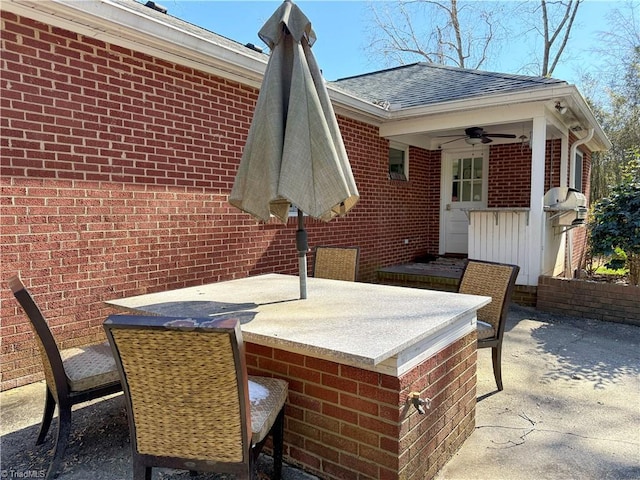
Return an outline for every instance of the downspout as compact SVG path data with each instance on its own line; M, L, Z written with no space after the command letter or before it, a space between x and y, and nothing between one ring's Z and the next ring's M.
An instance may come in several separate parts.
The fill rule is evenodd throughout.
M590 128L586 136L576 141L571 145L570 150L569 162L570 167L569 180L569 188L575 188L575 158L577 147L590 141L593 137L594 133L594 129ZM567 245L565 263L565 278L574 278L575 274L573 271L573 265L572 261L573 253L573 239L572 228L567 231Z

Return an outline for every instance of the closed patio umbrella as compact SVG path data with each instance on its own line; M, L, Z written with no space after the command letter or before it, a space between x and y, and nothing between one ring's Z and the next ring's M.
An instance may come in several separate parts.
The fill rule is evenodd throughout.
M310 21L292 1L285 0L259 32L259 36L269 47L271 51L242 158L229 199L231 204L265 222L273 215L286 224L291 204L298 208L298 229L296 241L299 260L300 298L306 298L306 253L308 249L303 214L326 221L345 214L355 205L359 198L358 192L327 90L319 68L311 51L315 38Z

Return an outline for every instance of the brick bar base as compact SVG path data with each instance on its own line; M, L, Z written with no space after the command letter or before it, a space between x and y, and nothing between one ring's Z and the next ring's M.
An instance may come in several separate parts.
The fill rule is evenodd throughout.
M400 377L396 377L282 350L246 343L249 373L279 377L289 381L289 398L286 410L285 455L288 461L324 479L424 480L432 478L453 455L475 428L476 382L476 332L458 340ZM415 391L432 400L431 408L422 416L406 400L409 394Z

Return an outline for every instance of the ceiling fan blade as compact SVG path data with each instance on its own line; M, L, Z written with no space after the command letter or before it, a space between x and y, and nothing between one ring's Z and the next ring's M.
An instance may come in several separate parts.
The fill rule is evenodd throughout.
M504 134L496 133L492 134L490 133L486 133L482 136L488 137L501 138L509 138L513 139L517 137L516 136L515 134Z
M466 137L466 136L457 136L459 137L452 140L447 141L439 144L440 148L443 144L444 145L460 140L467 138Z
M482 136L482 143L485 144L491 143L494 141L490 138L489 138L485 135L486 136Z

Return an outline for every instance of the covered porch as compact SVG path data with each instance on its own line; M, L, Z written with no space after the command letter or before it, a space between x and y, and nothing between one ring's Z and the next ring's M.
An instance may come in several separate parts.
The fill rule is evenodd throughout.
M525 82L520 89L511 90L506 77L481 79L488 85L498 84L505 88L503 92L442 108L438 104L417 106L395 111L392 103L389 114L391 119L380 127L380 135L396 145L408 145L408 170L417 163L411 148L440 153L440 167L426 195L425 207L434 213L428 234L434 236L432 252L442 256L459 255L481 260L520 265L517 285L535 287L540 276L570 275L577 268L584 243L584 234L573 232L545 203L545 196L552 190L574 190L588 199L591 152L606 149L609 144L579 92L574 86L560 82L543 86L518 78L509 80ZM406 281L416 275L448 278L437 270L433 276L428 272L433 266L408 268ZM385 278L391 273L398 274L397 267L386 267L377 274ZM452 281L438 280L438 284L450 287Z

